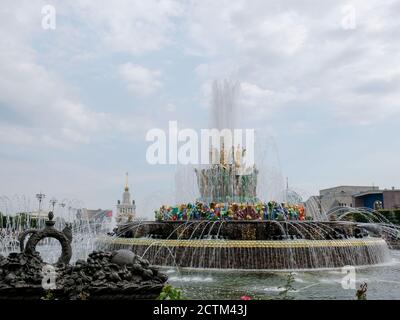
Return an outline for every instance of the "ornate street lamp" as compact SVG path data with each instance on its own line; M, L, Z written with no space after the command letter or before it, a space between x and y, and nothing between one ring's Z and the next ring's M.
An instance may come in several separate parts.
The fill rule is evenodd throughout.
M57 200L54 198L53 197L50 201L50 203L52 206L52 210L54 213L54 209L56 202L57 204Z
M40 192L41 193L36 194L36 198L38 199L39 203L39 215L41 211L41 205L42 201L45 197L45 194L44 194Z
M64 220L66 219L65 214L66 216L65 212L66 202L65 204L65 199L63 200L59 203L59 205L62 209L62 216Z
M60 204L59 202L59 206L63 208L63 210L66 206L66 204L63 200Z

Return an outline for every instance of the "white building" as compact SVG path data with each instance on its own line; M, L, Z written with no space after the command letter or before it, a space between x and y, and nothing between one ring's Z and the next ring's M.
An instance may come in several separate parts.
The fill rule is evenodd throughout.
M373 191L379 191L379 187L375 186L337 186L337 187L321 190L320 189L319 196L313 196L308 199L305 203L306 210L306 214L315 218L324 217L326 213L332 210L336 209L340 207L354 207L353 200L355 195Z
M360 193L379 190L379 187L373 186L339 186L331 188L328 189L320 190L320 195L321 207L325 212L330 210L336 207L353 207L353 195Z
M117 207L116 222L118 223L122 223L131 221L135 218L136 212L135 213L136 207L135 202L133 199L131 202L131 196L129 191L128 182L128 172L126 175L126 182L124 192L122 196L122 202L118 199Z

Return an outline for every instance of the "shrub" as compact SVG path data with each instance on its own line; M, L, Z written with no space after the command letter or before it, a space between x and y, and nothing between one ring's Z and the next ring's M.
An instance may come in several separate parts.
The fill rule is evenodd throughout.
M182 292L179 288L175 288L168 284L169 285L164 286L162 290L162 291L157 299L158 300L183 300L183 297Z
M396 223L394 213L393 215L393 211L389 210L379 210L379 213L384 217L390 222L392 223ZM381 219L383 218L379 217L377 218L381 218Z
M394 219L396 224L400 224L400 209L397 209L393 210Z
M363 214L359 212L354 212L352 215L352 220L356 222L366 222L364 223L370 222L368 218Z
M55 298L51 290L47 290L45 293L45 294L42 298L41 296L41 300L55 300Z

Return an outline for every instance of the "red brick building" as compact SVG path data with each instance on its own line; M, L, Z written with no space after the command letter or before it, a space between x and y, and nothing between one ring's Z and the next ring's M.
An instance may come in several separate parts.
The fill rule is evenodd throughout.
M383 194L384 204L385 209L400 209L400 190L397 190L394 189L390 190L383 190Z

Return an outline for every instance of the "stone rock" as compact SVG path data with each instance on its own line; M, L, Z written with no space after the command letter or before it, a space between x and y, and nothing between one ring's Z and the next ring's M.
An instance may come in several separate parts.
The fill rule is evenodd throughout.
M158 274L158 269L154 267L153 267L148 268L152 271L154 276L157 276Z
M91 253L86 261L78 260L75 265L66 265L59 263L56 268L57 276L56 282L58 295L56 299L71 299L76 300L81 298L82 293L98 295L111 299L126 296L156 297L168 277L161 273L154 267L149 265L148 261L127 250L119 250L112 252L95 251ZM45 265L36 251L30 254L20 253L12 253L6 258L0 256L0 296L3 290L14 289L24 293L24 288L35 288L41 291L42 269Z
M84 260L80 259L78 259L75 264L76 266L81 265L85 265L86 263Z
M132 270L139 273L142 273L144 269L139 263L135 263L134 265L133 263Z
M143 267L148 268L150 265L149 261L146 259L142 259L141 262L142 266L145 266Z
M65 286L68 287L74 287L75 285L75 281L73 279L69 279L65 282Z
M106 276L104 272L102 271L98 271L94 274L94 278L97 279L101 280L105 278Z
M4 280L5 280L5 282L9 284L15 281L16 279L16 275L14 273L11 273L7 274L7 275Z
M144 279L151 279L153 276L153 272L149 269L145 269L142 274Z
M121 281L121 279L119 275L117 274L119 273L113 272L110 274L110 280L113 280L111 281L117 282Z
M22 288L26 286L26 283L23 281L19 281L15 283L14 287L17 288Z
M132 251L124 249L119 249L121 250L116 251L114 256L112 257L111 262L112 262L120 266L130 264L132 264L136 256Z
M132 274L129 272L128 272L124 274L123 277L124 280L131 281L133 278Z
M167 281L168 280L168 276L162 273L158 273L157 278L160 279L161 283L163 283Z

